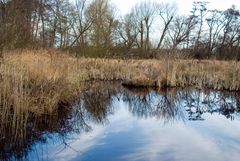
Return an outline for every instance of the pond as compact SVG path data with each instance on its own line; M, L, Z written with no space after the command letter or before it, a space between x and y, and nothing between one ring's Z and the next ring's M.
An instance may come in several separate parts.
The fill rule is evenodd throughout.
M17 125L13 125L13 120L17 118L10 114L6 118L5 111L1 110L0 126L0 160L20 160L79 161L157 161L162 160L203 161L227 161L240 161L240 93L234 93L208 90L186 89L169 89L164 91L160 91L149 89L133 89L125 88L118 84L108 84L96 83L90 85L83 90L82 94L74 107L70 108L60 108L51 115L35 116L33 113L26 116L17 117L19 120ZM28 119L19 119L23 117Z

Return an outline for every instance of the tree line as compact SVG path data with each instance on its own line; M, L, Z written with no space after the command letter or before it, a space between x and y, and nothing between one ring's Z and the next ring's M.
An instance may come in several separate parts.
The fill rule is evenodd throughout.
M234 5L230 8L222 11L216 9L212 10L208 9L208 2L204 1L197 1L193 3L192 8L188 15L183 15L177 14L177 10L174 4L149 1L141 2L132 7L129 13L121 15L117 12L117 8L108 0L75 0L70 2L69 0L0 0L0 50L22 48L57 48L71 51L80 56L109 56L118 54L125 56L137 53L147 57L166 52L171 53L188 53L199 58L210 58L215 57L223 59L240 59L240 12Z

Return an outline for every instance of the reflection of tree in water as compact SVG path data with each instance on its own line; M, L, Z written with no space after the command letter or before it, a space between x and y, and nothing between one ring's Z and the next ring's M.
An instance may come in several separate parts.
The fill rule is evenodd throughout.
M179 101L180 101L178 93L176 90L173 90L169 91L167 90L165 91L157 94L160 94L157 102L158 102L156 107L157 107L154 113L157 118L161 118L165 120L165 122L167 122L177 120L182 120L184 119L184 115L183 111L182 106L179 106Z
M113 112L112 105L112 99L113 91L108 90L96 89L91 89L87 91L85 91L82 95L81 99L82 101L82 105L85 109L94 119L97 123L101 123L106 119L109 114Z
M132 93L128 91L127 92L123 92L123 101L128 103L129 105L129 110L132 114L137 116L140 117L144 117L146 118L151 113L152 109L151 102L152 102L152 98L154 97L153 93L150 94L148 90L144 89L141 91L136 91L132 90Z
M155 91L143 89L140 89L136 90L135 88L135 91L126 91L123 96L123 100L128 103L129 109L130 112L139 117L145 117L143 118L153 117L164 120L166 122L173 121L177 119L181 119L183 115L182 116L182 111L176 104L178 103L176 97L178 97L175 90L157 91L159 92Z
M211 114L216 113L224 115L227 118L234 119L234 114L240 111L239 101L239 97L236 94L228 92L213 91L205 90L207 91L196 90L192 90L188 91L186 90L181 93L183 105L188 113L189 117L189 120L203 120L202 115L205 113L209 113Z
M28 154L31 150L32 146L38 143L45 143L48 137L51 137L51 133L58 137L62 140L62 144L68 146L66 140L69 138L66 138L68 133L76 133L87 132L91 130L90 123L93 122L101 124L107 120L107 115L112 112L112 107L111 105L112 101L111 95L115 94L109 92L115 92L104 89L92 89L83 93L80 102L72 108L62 107L55 111L51 114L39 115L25 111L21 112L11 109L7 107L3 108L0 108L0 160L27 160Z
M227 118L234 119L234 114L240 111L240 99L239 95L233 93L227 92L213 91L205 90L207 91L190 89L181 90L171 89L172 90L160 91L147 91L143 92L134 90L135 91L126 91L123 97L123 100L128 103L130 112L139 117L153 117L164 120L166 122L178 120L181 120L187 117L189 121L190 120L204 120L202 115L205 113L218 113L223 115Z

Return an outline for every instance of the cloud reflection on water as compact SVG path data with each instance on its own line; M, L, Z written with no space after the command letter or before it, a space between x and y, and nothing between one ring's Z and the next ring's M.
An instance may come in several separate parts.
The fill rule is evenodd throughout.
M131 161L152 160L204 160L208 161L217 160L239 160L240 156L240 95L236 93L213 91L204 91L192 89L184 89L180 90L174 89L163 91L157 91L146 89L140 90L128 89L117 86L100 86L96 85L86 89L81 96L78 104L72 108L56 111L55 115L49 115L38 117L31 115L21 127L26 136L22 137L18 132L9 126L13 118L9 114L8 120L2 123L0 134L0 150L0 160L14 160L14 158L25 160L57 160L110 161L127 160Z
M70 149L65 151L55 158L54 160L59 160L59 158L64 158L64 160L73 160L75 159L80 160L83 154L83 158L87 160L91 160L91 156L98 150L102 151L100 146L108 146L108 150L117 145L109 144L116 134L120 135L123 133L128 133L129 135L136 136L135 141L139 143L140 138L141 140L141 146L131 145L129 153L122 156L118 156L113 160L118 160L141 161L146 160L150 161L163 160L173 160L191 161L193 160L200 161L204 160L208 161L216 160L221 161L228 160L230 157L232 161L238 161L240 156L240 144L239 140L240 136L240 121L232 121L218 114L203 114L205 121L194 122L196 121L176 122L169 124L165 124L163 120L158 120L155 118L150 117L146 118L139 118L130 113L129 112L128 104L121 101L116 106L116 110L114 114L109 117L109 124L106 126L98 126L94 125L93 131L89 134L82 137L77 141L70 145L73 149L77 149L82 152L80 153L75 152ZM122 138L124 142L135 142L126 138ZM109 150L109 157L113 157L110 153L112 152ZM106 160L110 160L106 155Z

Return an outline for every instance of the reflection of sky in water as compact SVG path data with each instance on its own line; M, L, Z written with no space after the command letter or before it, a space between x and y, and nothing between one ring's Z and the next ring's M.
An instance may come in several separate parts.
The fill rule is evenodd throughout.
M66 147L62 144L62 140L57 137L53 137L59 139L49 139L47 144L36 145L37 153L31 152L30 156L31 156L37 160L42 160L40 156L43 154L43 160L54 160L58 161L73 160L115 161L120 160L138 161L167 160L175 160L190 161L194 160L198 161L211 161L215 160L220 161L224 160L239 161L240 157L240 122L238 117L233 121L217 113L212 114L208 113L203 114L204 121L175 121L166 124L163 120L152 117L147 117L139 118L131 113L129 111L128 104L122 101L114 101L115 111L113 115L109 115L108 122L104 125L91 124L92 131L88 133L75 134L69 135L66 141L68 143Z

